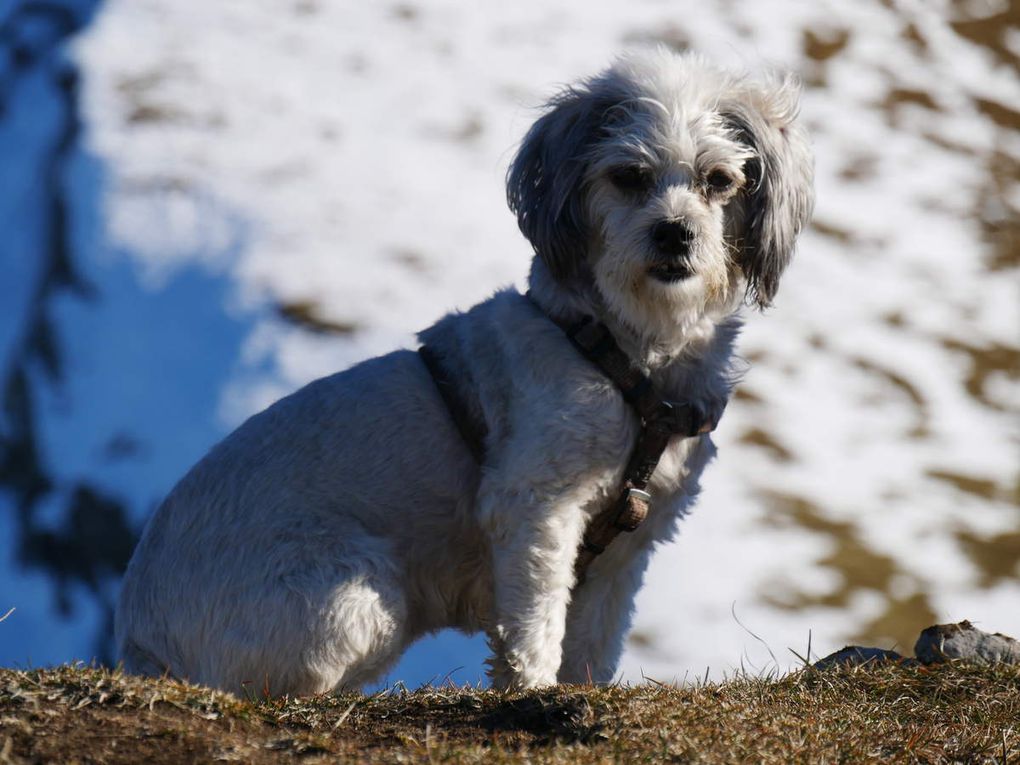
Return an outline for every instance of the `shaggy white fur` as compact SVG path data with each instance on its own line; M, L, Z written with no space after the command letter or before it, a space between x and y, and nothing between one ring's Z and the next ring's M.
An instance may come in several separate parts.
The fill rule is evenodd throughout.
M658 51L623 57L604 73L559 94L528 133L508 173L508 199L536 252L529 280L534 302L508 289L462 314L448 315L419 336L440 355L471 411L487 425L485 465L476 465L421 359L412 351L397 351L313 383L248 420L189 471L150 520L125 576L115 625L120 653L128 671L171 675L237 692L246 681L277 694L305 694L361 685L380 675L418 636L447 627L487 633L492 649L491 678L499 688L528 688L557 682L610 681L616 671L633 606L653 545L670 538L698 492L697 478L715 452L708 436L673 441L652 478L650 516L636 532L620 536L590 567L585 584L573 591L573 562L586 521L618 497L621 477L640 424L609 379L583 358L549 316L572 321L589 315L609 325L621 347L646 370L663 394L720 413L734 382L731 363L742 301L769 303L812 205L812 161L806 137L795 122L797 87L789 77L748 78L718 70L699 57Z

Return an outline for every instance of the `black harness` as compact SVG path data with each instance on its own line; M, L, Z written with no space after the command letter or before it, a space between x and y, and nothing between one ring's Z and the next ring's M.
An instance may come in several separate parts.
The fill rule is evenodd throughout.
M650 379L620 348L608 328L603 324L587 317L572 324L548 317L561 328L578 351L605 374L615 385L640 419L641 429L625 470L619 499L605 510L593 517L586 528L575 564L576 586L583 583L588 566L622 532L634 532L647 516L651 495L645 490L672 436L692 437L712 431L717 425L711 415L690 402L673 402L661 396ZM423 345L418 352L434 380L460 432L479 464L484 462L487 431L485 423L477 423L456 393L456 387L444 371L441 358L428 346Z

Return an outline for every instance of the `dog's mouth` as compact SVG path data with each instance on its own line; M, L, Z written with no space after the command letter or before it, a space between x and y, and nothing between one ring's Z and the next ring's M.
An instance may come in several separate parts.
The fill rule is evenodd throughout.
M669 263L658 263L652 266L648 272L651 277L658 281L666 283L674 283L682 281L694 275L693 271L686 263L680 262L671 262Z

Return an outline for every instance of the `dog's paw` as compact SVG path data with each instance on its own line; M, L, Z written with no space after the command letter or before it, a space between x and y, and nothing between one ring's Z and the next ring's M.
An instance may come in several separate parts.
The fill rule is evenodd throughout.
M486 673L490 680L493 688L496 690L505 691L511 689L514 673L503 656L499 655L494 655L485 660L486 669Z
M534 689L551 686L557 683L555 667L551 658L547 661L538 660L526 662L511 652L503 655L496 654L486 660L487 672L494 689L502 691L514 691Z

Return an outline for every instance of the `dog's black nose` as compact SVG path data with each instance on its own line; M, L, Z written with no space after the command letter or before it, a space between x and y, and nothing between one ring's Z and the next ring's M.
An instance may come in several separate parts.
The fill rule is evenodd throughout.
M693 233L684 221L673 220L659 222L653 227L652 234L653 244L661 254L669 256L683 256L687 254L690 242L693 238Z

